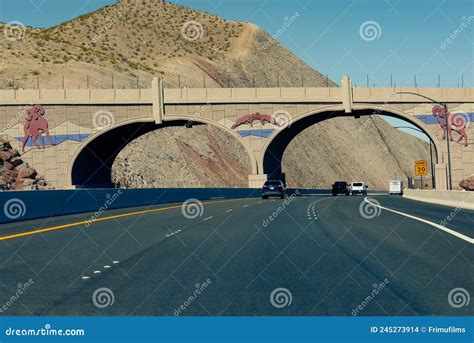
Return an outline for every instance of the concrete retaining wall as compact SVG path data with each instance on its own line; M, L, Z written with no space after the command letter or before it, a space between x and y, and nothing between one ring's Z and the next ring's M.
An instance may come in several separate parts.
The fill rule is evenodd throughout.
M129 207L144 206L172 203L180 203L191 198L204 200L261 197L261 189L237 188L222 189L200 188L164 188L162 189L93 189L65 190L23 191L0 192L0 223L5 223L78 213L92 212ZM330 190L308 190L298 190L300 195L311 194L329 194ZM295 189L288 189L289 194L295 193Z
M445 191L423 190L415 190L405 189L403 197L414 200L447 206L456 208L460 208L474 210L474 192L458 191Z

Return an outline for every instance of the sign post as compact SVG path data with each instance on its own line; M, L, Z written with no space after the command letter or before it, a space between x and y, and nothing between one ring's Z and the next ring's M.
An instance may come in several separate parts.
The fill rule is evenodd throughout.
M421 189L423 189L423 176L427 176L427 160L416 160L415 163L415 175L421 177Z

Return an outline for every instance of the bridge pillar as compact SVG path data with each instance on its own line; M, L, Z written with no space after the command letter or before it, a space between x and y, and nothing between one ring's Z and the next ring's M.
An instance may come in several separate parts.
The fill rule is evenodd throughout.
M152 81L152 110L154 119L156 124L161 124L163 120L164 110L164 101L163 80L155 76Z
M342 80L341 85L343 96L343 106L345 113L352 113L353 101L352 86L352 82L348 75L344 75Z
M249 188L261 188L267 179L267 174L251 174L248 176L249 184Z
M447 171L446 164L442 163L438 164L435 164L436 185L435 188L437 190L448 190L447 184L448 186L447 177Z

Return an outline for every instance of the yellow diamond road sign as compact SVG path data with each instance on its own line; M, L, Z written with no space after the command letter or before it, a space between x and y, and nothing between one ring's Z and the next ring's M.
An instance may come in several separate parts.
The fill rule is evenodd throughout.
M427 176L427 169L428 171L427 164L427 160L416 160L415 163L415 175L418 176Z

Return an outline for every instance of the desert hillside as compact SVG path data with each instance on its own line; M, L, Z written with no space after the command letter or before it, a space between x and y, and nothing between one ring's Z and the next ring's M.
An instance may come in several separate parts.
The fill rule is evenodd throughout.
M282 166L289 187L316 188L328 188L336 180L346 180L350 182L356 180L368 181L371 189L387 189L389 179L406 180L412 173L414 159L429 158L429 148L426 143L393 128L381 118L374 118L367 128L366 119L356 119L349 117L331 119L308 128L292 141L285 152ZM132 142L118 155L113 167L113 180L122 187L172 187L176 186L205 187L247 187L247 176L250 172L250 162L245 151L235 139L219 129L202 125L190 128L174 127L145 134ZM358 147L353 150L348 147ZM361 133L354 136L354 132Z
M335 85L275 41L265 32L253 24L226 20L219 17L160 0L124 0L48 29L27 28L20 40L0 40L0 88L73 88L148 87L153 76L158 75L164 79L166 87L237 87L248 86L267 87L318 86ZM350 119L334 119L309 128L294 140L285 153L283 166L290 186L327 187L336 178L350 180L355 177L366 180L375 187L382 187L391 178L405 178L411 175L410 165L413 159L429 157L427 144L411 136L393 129L381 119L369 124L370 135L350 136L354 126L361 123ZM215 147L215 141L225 142L230 139L222 133L206 126L195 126L184 135L179 134L185 128L167 128L150 133L135 140L120 153L113 167L114 180L122 187L179 186L245 186L248 172L245 153L235 144L227 144L225 153ZM171 137L176 137L172 145L163 145L158 142ZM329 162L325 157L334 156Z
M116 4L79 17L46 30L27 28L18 41L0 40L0 54L2 58L1 83L2 88L35 88L39 82L40 88L60 88L63 84L67 88L90 87L109 88L113 85L120 88L137 86L148 87L154 74L163 77L167 87L187 86L198 87L256 86L260 87L273 86L278 83L282 86L327 84L326 79L301 61L254 24L224 20L216 16L159 0L122 0ZM0 23L0 30L5 29Z
M191 128L173 127L148 133L135 140L124 148L114 162L113 171L113 180L122 187L132 188L149 187L224 187L228 186L239 187L247 187L250 170L250 161L246 152L234 138L229 136L220 129L204 125L195 125ZM166 146L166 149L156 148Z
M387 189L389 180L393 179L406 181L409 176L413 176L413 161L419 159L429 159L429 145L424 141L393 128L385 120L375 117L370 121L371 125L366 125L368 118L355 119L351 117L329 119L313 126L300 133L289 145L283 157L283 170L286 174L288 184L293 187L308 187L327 188L336 180L350 181L368 181L370 189Z

